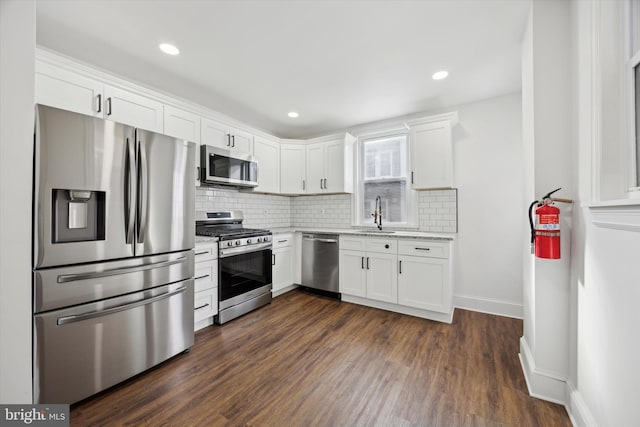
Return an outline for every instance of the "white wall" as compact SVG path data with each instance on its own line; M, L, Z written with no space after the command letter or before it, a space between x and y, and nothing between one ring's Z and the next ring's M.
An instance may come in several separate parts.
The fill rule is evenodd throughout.
M32 174L30 166L32 162L34 110L33 106L35 38L35 0L0 0L0 252L0 403L32 403L31 366L31 260L31 210Z
M458 189L458 236L456 240L454 303L460 307L510 316L522 317L522 264L521 249L523 239L522 224L525 220L525 202L523 198L521 96L519 92L470 104L461 105L455 108L459 115L459 123L454 129L455 185Z

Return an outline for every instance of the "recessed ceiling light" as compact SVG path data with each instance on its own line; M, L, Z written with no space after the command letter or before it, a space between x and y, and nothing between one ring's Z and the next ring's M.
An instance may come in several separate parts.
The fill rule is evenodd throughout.
M288 117L293 118L298 118L299 116L298 112L292 111L288 113Z
M159 47L163 52L169 55L177 55L180 53L179 49L175 46L171 44L167 43L160 43Z
M433 74L432 77L435 80L440 80L445 78L448 76L448 72L444 70L440 71L439 71Z

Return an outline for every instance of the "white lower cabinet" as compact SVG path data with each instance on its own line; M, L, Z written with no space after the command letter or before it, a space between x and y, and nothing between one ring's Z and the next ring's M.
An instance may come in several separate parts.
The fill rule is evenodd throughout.
M218 259L217 261L218 248L217 243L197 243L195 247L194 302L194 329L197 330L213 323L213 318L218 312Z
M277 296L290 290L293 289L295 269L295 243L292 232L283 234L277 234L273 235L272 264L272 288L273 296Z
M451 322L452 316L452 298L450 264L452 242L444 241L432 241L417 239L395 239L371 237L347 236L340 236L340 291L344 301L361 304L440 321Z

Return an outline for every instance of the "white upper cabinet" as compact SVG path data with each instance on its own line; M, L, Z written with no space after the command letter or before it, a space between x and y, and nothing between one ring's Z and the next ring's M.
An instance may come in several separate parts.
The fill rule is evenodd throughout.
M151 98L106 84L86 76L46 62L36 60L35 99L37 103L92 116L106 119L156 132L163 133L163 104Z
M35 103L59 108L78 113L96 117L103 117L103 94L104 86L101 82L41 61L36 61L35 82Z
M307 181L306 193L316 194L327 193L353 193L353 156L357 139L347 132L344 137L324 142L317 142L308 145L306 155Z
M164 134L174 137L187 140L199 144L200 140L200 135L201 119L199 115L168 105L164 105Z
M447 188L453 188L453 156L452 133L452 120L440 120L410 127L411 161L412 172L411 177L413 190Z
M280 143L272 141L256 136L254 139L254 150L253 148L254 157L258 163L258 186L253 190L258 192L273 193L280 193Z
M225 149L242 154L251 154L253 136L249 133L209 119L203 118L201 128L201 144Z
M104 95L104 106L105 118L111 120L139 128L148 130L160 133L164 133L163 122L163 104L150 98L111 86L105 84Z
M306 147L302 144L282 144L280 150L280 175L281 181L280 194L304 194L306 187Z

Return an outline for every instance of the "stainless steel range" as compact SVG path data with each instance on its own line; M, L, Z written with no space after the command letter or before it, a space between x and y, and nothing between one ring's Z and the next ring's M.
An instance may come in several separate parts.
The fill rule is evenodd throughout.
M218 270L219 313L214 319L216 324L223 324L233 319L271 302L272 298L272 235L268 230L256 229L247 229L242 226L243 216L242 211L217 211L211 212L197 211L196 216L196 235L214 237L218 238Z

